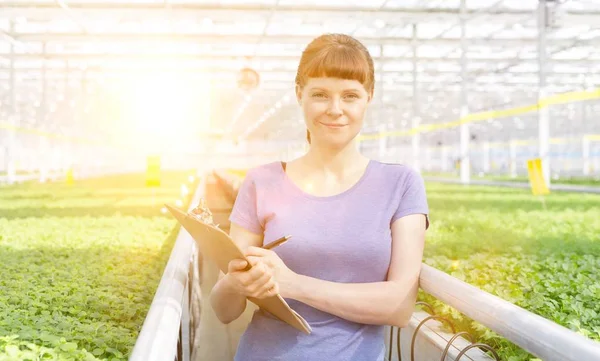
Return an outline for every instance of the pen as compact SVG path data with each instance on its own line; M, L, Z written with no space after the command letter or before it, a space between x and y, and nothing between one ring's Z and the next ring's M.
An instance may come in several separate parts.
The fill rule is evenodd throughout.
M271 249L280 245L284 243L290 238L292 237L291 235L287 235L287 236L282 237L262 247L265 249Z
M271 249L280 245L284 243L290 238L292 237L291 235L287 235L287 236L282 237L262 247L264 249ZM244 269L243 271L247 271L251 269L253 267L248 263Z

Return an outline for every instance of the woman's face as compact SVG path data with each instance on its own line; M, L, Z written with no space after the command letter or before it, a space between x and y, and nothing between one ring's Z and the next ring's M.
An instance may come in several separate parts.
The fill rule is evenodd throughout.
M306 125L311 134L311 143L316 143L337 146L344 146L357 136L362 127L365 112L372 96L359 81L327 77L325 78L309 78L303 89L297 89L298 100L303 110Z

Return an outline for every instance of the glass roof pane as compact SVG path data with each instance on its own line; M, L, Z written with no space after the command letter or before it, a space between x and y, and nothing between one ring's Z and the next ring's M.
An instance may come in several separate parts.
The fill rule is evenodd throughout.
M216 3L224 5L241 4L247 4L248 2L244 0L220 0L216 2L214 3ZM275 5L277 2L277 0L253 0L253 3L255 3L267 5Z
M412 48L413 24L418 24L418 87L438 102L426 106L441 120L457 108L461 81L459 0L379 0L371 2L338 0L297 2L290 0L227 0L219 1L181 0L169 1L171 8L167 11L162 0L79 0L67 1L75 7L69 12L59 8L53 0L9 0L17 6L10 9L2 8L0 2L0 69L0 79L7 79L11 43L18 43L15 65L33 97L38 97L42 63L54 71L46 72L51 86L61 89L67 61L72 83L85 72L90 79L118 79L128 72L149 72L173 68L195 76L201 72L212 72L222 88L234 87L238 70L245 66L255 67L261 74L261 90L275 94L291 88L301 52L312 38L326 32L351 33L367 45L379 72L381 64L385 73L376 75L385 89L387 104L395 104L412 93ZM514 102L525 97L513 95L522 89L535 95L538 82L536 0L469 0L467 68L470 90L482 92L469 99L483 107L486 101L504 103L504 94L510 94L508 101ZM600 68L600 15L600 1L573 1L558 4L556 21L548 31L548 88L553 92L599 84ZM42 44L47 43L45 62L41 61ZM9 20L15 21L14 34L10 34ZM24 6L36 3L46 5L38 9ZM386 56L380 64L380 43ZM84 35L81 24L93 35ZM25 85L19 92L25 100ZM408 111L411 104L402 104Z
M300 3L296 0L279 0L279 5L300 5L303 7L349 7L372 8L378 8L380 0L366 2L362 0L329 0L325 1L317 0L304 0ZM238 0L243 2L243 0Z
M537 9L538 4L538 0L504 0L502 4L505 8L513 9L528 10L533 10Z
M410 8L417 7L425 2L422 0L389 0L386 5L386 8L405 8L412 7Z

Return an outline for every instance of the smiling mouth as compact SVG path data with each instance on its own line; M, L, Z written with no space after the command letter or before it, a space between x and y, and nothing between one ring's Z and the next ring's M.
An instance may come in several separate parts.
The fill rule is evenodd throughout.
M319 122L321 124L327 127L336 128L340 128L346 126L346 124L331 124Z

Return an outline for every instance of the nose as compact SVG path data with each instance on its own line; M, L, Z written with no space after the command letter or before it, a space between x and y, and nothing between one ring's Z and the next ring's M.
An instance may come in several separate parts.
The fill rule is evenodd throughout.
M340 106L340 100L333 97L329 103L329 106L327 112L327 114L331 116L338 117L342 115L343 113Z

